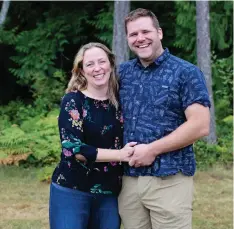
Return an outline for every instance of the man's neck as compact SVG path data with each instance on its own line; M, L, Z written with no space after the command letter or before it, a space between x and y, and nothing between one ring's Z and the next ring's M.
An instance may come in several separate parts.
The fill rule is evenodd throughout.
M156 51L154 58L151 58L151 59L147 61L147 59L143 60L144 59L139 59L141 63L145 68L155 61L159 56L161 56L164 51L165 50L161 47L160 49Z

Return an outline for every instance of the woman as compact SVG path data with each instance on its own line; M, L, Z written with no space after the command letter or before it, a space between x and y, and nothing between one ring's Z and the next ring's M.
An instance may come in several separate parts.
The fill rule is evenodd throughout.
M120 223L117 202L117 197L121 188L121 184L122 170L121 161L128 162L134 150L135 142L128 143L121 150L122 144L122 134L123 122L121 113L119 109L117 97L118 83L115 74L115 63L114 56L107 47L99 43L90 43L83 46L76 55L72 72L73 74L61 103L61 109L58 121L62 148L61 161L53 173L50 194L50 229L120 229Z

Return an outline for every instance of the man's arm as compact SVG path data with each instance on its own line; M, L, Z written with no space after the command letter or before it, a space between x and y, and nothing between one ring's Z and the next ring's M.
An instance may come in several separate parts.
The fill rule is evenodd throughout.
M185 114L187 121L180 126L170 134L160 139L148 144L140 144L135 147L134 154L129 162L130 167L131 166L135 165L135 167L144 166L152 164L155 159L155 157L163 153L169 152L175 150L185 147L193 143L200 138L209 135L210 119L210 115L209 108L204 106L197 103L194 103L185 109Z

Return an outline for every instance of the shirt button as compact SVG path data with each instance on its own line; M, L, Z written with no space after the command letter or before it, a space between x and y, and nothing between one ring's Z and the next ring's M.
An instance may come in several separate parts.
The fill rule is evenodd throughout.
M131 132L130 135L133 136L133 132Z
M133 120L137 119L135 118L137 117L133 117Z

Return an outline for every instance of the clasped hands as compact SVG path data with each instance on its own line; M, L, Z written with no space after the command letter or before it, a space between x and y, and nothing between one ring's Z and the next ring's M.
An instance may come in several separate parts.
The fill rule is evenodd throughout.
M138 167L151 165L154 161L155 160L155 156L150 149L149 145L147 144L137 144L137 142L129 142L121 149L116 152L115 157L121 162L128 162L130 167L131 166ZM80 154L77 154L75 155L76 159L77 159L81 161L87 161L85 157L84 156Z
M155 155L151 152L148 144L137 144L137 142L128 142L120 151L120 157L122 161L127 162L129 163L129 167L130 166L138 167L151 165L154 161L155 159Z

